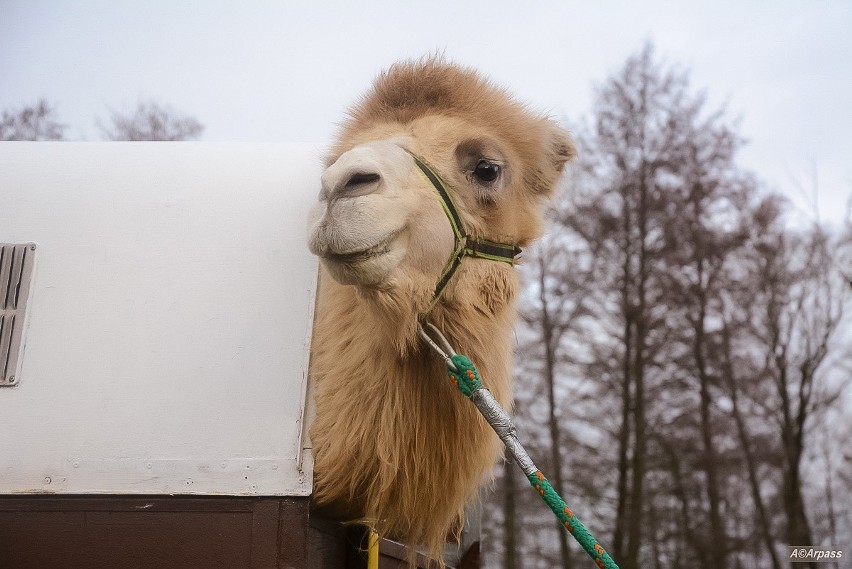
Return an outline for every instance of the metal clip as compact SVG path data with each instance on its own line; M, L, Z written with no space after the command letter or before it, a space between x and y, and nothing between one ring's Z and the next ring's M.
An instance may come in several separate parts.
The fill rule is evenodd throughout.
M454 371L458 371L455 365L452 361L451 357L457 355L447 340L437 327L428 322L424 322L426 326L436 339L433 339L424 328L420 321L417 325L419 336L426 341L429 346L442 358L447 366Z

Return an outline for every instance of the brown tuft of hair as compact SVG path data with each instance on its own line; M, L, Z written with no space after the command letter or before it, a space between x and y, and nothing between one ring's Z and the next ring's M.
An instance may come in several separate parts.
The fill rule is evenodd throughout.
M497 86L472 69L450 63L440 57L428 57L420 60L397 63L379 75L370 89L350 110L328 159L329 165L344 151L349 148L357 135L376 125L405 126L425 117L434 116L456 117L492 132L522 157L527 168L524 174L527 187L534 192L546 194L551 192L565 164L576 156L576 149L569 135L545 115L536 113L510 95L505 89Z

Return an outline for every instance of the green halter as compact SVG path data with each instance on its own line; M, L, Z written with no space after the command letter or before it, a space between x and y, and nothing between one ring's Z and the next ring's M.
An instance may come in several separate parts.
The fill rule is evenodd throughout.
M515 245L500 243L480 238L471 237L465 230L462 220L445 184L437 173L429 166L415 155L409 152L418 167L435 188L440 198L442 206L452 228L454 236L454 249L443 271L435 289L432 300L426 312L427 316L434 307L464 257L468 256L502 262L514 265L516 256L521 253L521 249Z

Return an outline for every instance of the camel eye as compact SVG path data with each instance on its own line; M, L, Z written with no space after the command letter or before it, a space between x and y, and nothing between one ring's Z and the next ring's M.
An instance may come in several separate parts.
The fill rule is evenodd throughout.
M488 160L482 159L477 164L473 171L473 175L480 181L488 183L494 182L500 176L501 169L500 165Z

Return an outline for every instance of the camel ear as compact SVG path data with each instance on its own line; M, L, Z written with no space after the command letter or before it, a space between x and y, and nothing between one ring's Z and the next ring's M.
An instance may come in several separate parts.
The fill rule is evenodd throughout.
M566 164L577 156L577 151L574 143L568 131L559 126L552 121L548 120L550 143L550 162L559 175Z

